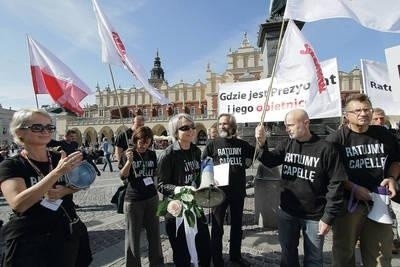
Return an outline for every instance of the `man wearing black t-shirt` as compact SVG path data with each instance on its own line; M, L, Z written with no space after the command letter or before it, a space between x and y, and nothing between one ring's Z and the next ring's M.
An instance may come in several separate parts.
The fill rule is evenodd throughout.
M122 161L121 161L123 154L124 151L127 150L129 143L132 137L134 131L140 127L144 126L144 117L141 115L137 115L132 121L132 126L124 132L123 132L119 134L118 135L115 140L115 157L118 163L118 166L120 170L122 167Z
M333 145L310 132L309 126L310 121L307 113L301 109L295 109L286 114L285 125L290 138L284 142L280 143L273 151L269 151L267 146L264 127L261 125L256 127L256 139L263 150L259 160L265 165L271 168L282 164L282 189L280 197L280 208L278 212L278 227L279 239L282 251L280 266L294 267L300 266L299 261L298 249L300 233L302 233L304 242L304 266L323 266L323 252L324 236L328 233L335 218L342 210L343 202L343 183L347 178L343 165L338 160L338 152Z
M373 109L371 124L372 125L376 125L384 127L387 127L388 123L390 126L390 122L386 121L386 115L384 110L380 108L377 107ZM392 210L392 205L388 206L391 217L393 221L392 226L393 237L392 252L393 254L397 254L397 250L396 245L399 241L399 236L397 228L398 224L396 215L393 209Z
M68 155L74 152L78 149L79 144L77 142L77 133L75 130L71 129L68 129L66 133L63 140L55 141L57 140L51 140L47 145L47 147L61 147L62 150Z
M254 147L247 142L243 140L236 138L236 134L237 126L235 117L230 114L221 114L218 118L218 130L219 136L207 143L202 155L202 160L209 156L213 159L214 165L229 163L229 185L218 187L224 191L226 198L224 202L213 210L211 244L212 242L212 254L214 266L223 266L224 262L222 256L222 243L224 218L229 205L231 219L230 242L229 254L231 261L237 263L241 266L248 266L248 263L243 260L241 256L242 226L242 221L246 182L246 176L245 169L250 167L254 153Z
M391 256L392 234L391 225L377 222L367 217L371 203L370 193L380 186L386 187L393 198L396 194L396 181L400 173L400 152L395 138L385 127L370 125L372 114L371 102L367 96L362 94L348 96L345 106L345 116L348 121L347 126L340 129L328 136L327 140L334 143L339 149L349 180L345 182L345 198L349 203L346 212L337 218L333 227L333 267L355 266L355 246L359 239L363 266L391 266Z

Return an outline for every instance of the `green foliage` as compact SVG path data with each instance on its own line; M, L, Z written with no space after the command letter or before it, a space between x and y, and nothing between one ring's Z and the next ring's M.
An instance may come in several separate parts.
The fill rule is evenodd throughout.
M177 200L181 202L183 207L181 213L177 217L184 215L190 227L194 227L196 217L199 218L205 215L204 214L203 210L197 203L193 196L194 192L189 188L183 187L178 193L174 195L172 199L170 198L166 198L159 202L157 209L157 216L164 216L168 213L167 208L169 202L173 200Z

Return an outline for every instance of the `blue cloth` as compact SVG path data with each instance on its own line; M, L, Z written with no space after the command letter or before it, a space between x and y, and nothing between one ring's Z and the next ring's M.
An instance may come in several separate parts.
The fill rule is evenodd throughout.
M102 148L101 148L104 152L105 155L109 154L107 155L111 154L108 149L109 144L107 143L109 142L105 142L102 144Z
M296 267L300 266L299 262L298 249L300 234L300 230L303 236L304 256L304 266L311 267L323 266L323 253L324 235L318 235L319 229L319 221L302 219L297 217L292 216L280 209L278 211L278 223L279 241L282 249L281 262L281 266Z

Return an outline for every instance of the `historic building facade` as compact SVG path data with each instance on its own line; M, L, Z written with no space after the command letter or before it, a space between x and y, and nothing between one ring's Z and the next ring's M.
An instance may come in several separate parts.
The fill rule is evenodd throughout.
M143 115L146 121L146 125L153 129L155 136L167 136L167 127L169 118L174 114L185 112L192 115L196 122L197 137L195 141L199 144L205 144L207 136L207 129L216 124L216 120L218 109L217 102L218 84L256 80L261 79L263 70L262 54L259 48L252 47L245 33L244 34L240 47L234 51L230 50L227 56L227 68L224 73L220 74L213 72L210 65L206 66L206 78L204 82L199 80L192 84L186 83L182 80L177 84L170 86L165 80L160 58L157 52L154 62L154 67L151 71L150 83L173 102L171 105L161 105L153 101L152 97L142 88L130 88L113 90L108 86L102 90L98 84L95 95L96 103L84 108L85 112L83 117L77 118L57 115L57 133L58 139L62 137L66 129L75 128L80 134L81 143L88 145L94 145L105 136L112 139L120 132L130 126L132 118L137 115ZM356 68L349 73L339 72L340 87L344 96L352 92L359 92L361 87L360 69ZM120 119L120 111L122 116Z
M0 105L0 148L10 145L13 141L13 139L10 133L9 128L10 123L13 115L15 111L10 108L8 109L3 108L1 104Z

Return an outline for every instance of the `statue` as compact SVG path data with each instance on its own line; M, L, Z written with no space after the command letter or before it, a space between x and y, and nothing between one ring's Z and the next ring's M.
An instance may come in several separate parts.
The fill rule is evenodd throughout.
M272 2L270 13L270 17L269 20L272 21L278 21L282 19L285 11L286 4L286 0L271 0Z

